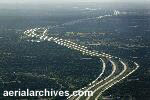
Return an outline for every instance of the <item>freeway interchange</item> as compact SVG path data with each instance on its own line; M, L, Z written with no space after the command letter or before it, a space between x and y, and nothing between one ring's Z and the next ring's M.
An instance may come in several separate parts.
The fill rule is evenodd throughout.
M30 29L25 31L24 34L25 36L34 38L44 41L42 40L46 41L53 42L57 44L65 47L68 48L81 52L83 55L87 55L93 57L100 58L98 59L102 62L103 66L99 66L102 67L102 71L97 78L90 83L86 86L80 89L80 91L93 91L93 96L75 96L71 95L66 99L71 100L99 100L101 97L103 92L110 88L114 85L121 81L136 71L139 67L139 65L135 62L131 62L135 65L131 66L130 66L128 61L108 54L101 52L103 53L98 53L97 51L93 50L88 50L88 48L86 46L80 45L71 41L59 38L60 37L52 37L47 35L48 29L46 28L33 28L35 29ZM112 70L110 74L109 72L109 75L105 76L105 74L109 67L111 67ZM109 62L110 64L111 65L107 65L106 62ZM105 78L102 78L103 77Z

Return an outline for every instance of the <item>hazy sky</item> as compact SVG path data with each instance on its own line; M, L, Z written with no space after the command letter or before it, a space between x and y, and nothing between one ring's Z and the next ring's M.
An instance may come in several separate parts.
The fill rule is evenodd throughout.
M0 0L0 3L57 3L70 2L146 2L150 1L150 0Z

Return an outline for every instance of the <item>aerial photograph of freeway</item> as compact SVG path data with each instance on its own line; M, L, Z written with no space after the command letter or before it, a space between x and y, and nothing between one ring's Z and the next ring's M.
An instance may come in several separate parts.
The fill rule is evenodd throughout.
M0 100L150 100L150 5L150 0L1 0L0 3Z

